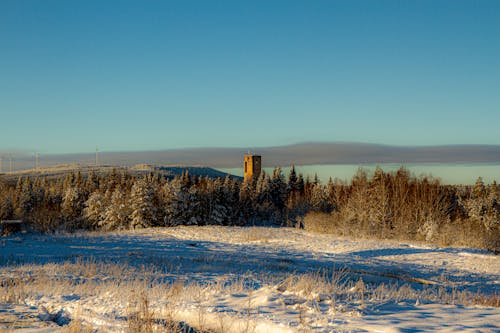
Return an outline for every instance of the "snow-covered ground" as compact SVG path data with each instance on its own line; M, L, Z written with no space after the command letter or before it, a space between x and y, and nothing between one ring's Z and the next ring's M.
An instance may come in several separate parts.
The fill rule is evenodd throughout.
M151 229L117 232L50 235L16 235L0 238L0 311L0 331L10 329L22 332L54 332L66 328L54 324L64 325L77 323L101 331L130 331L134 323L141 325L150 322L159 327L175 323L200 329L233 332L500 332L500 308L475 305L486 297L500 293L500 257L483 251L465 248L439 248L424 244L374 240L355 240L328 235L311 234L298 229L254 227L247 228L206 226ZM12 305L17 302L25 305Z

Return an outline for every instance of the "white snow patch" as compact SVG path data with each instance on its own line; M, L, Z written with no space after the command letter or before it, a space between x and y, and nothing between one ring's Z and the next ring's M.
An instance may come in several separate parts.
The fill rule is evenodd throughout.
M230 332L329 332L333 331L366 332L403 332L416 331L453 332L500 332L500 309L468 305L443 304L447 298L432 300L419 293L418 289L433 288L437 294L448 290L453 293L482 291L487 294L500 293L500 258L487 252L463 248L439 248L425 244L367 240L358 241L327 235L311 234L298 229L253 227L181 227L98 233L11 236L3 238L0 244L0 282L6 285L12 281L24 283L27 293L24 305L1 304L0 309L0 330L9 329L15 321L30 312L37 315L35 330L52 333L62 328L54 323L54 316L82 321L101 331L126 331L132 306L146 285L151 309L156 319L169 318L195 327ZM9 287L1 287L0 302L9 295ZM366 292L370 287L372 291L383 283L387 287L379 288L381 295ZM412 286L391 289L390 285L406 283ZM36 285L44 286L35 291L29 288ZM335 283L326 283L331 278Z

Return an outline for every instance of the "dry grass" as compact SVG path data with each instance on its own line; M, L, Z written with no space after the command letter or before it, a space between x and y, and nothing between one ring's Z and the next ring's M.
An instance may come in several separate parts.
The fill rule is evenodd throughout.
M477 305L493 307L500 307L500 293L495 293L491 295L479 294L477 294L472 297L473 298L469 300L472 304Z
M94 333L95 331L93 327L87 323L85 323L80 320L72 320L70 324L68 325L64 331L64 332L69 333Z
M341 212L334 212L330 214L317 212L310 212L303 219L304 229L310 232L325 234L332 234L340 236L346 236L358 239L362 238L367 239L394 239L406 241L423 241L441 246L469 247L489 250L493 252L500 253L500 230L486 230L483 224L479 221L475 221L471 219L437 224L428 227L424 222L420 228L424 234L415 233L412 237L408 233L400 232L387 232L383 224L371 223L362 223L358 220L354 219L350 220L348 216Z
M208 296L216 294L230 294L248 292L248 283L242 278L222 279L207 283L187 282L180 280L169 282L158 282L159 273L146 268L134 269L124 265L100 263L92 258L87 260L78 259L74 262L65 262L61 264L29 265L20 265L16 267L16 279L5 279L0 286L0 302L43 306L35 302L42 297L60 296L62 289L66 295L78 295L79 299L98 299L103 302L118 304L113 312L122 314L126 321L128 331L134 333L177 332L227 332L230 328L233 332L232 318L223 314L216 314L217 318L209 322L206 317L209 304ZM93 328L81 316L79 310L64 309L70 312L72 320L66 328L66 332L94 332ZM180 325L179 306L187 302L192 302L196 308L195 321ZM249 314L255 314L247 309L242 309L248 316L246 328L237 332L251 332L254 325Z
M243 228L243 231L241 235L240 241L244 243L257 242L267 243L272 237L272 233L269 232L269 228L257 227L249 227L247 228Z
M126 319L126 328L130 333L189 332L194 327L198 331L220 333L229 331L250 333L255 330L258 311L253 302L254 297L253 288L244 278L222 279L206 283L177 280L170 282L158 282L159 273L146 268L138 270L122 265L101 263L92 258L88 260L79 259L72 263L37 265L23 265L10 269L16 273L16 279L3 279L0 289L0 302L26 304L42 306L35 300L40 300L42 296L48 297L60 295L62 290L68 295L77 295L81 299L98 300L104 304L108 302L116 305L112 312ZM330 269L308 274L292 274L276 285L274 289L283 300L283 306L292 308L297 314L297 322L302 331L307 331L309 325L323 315L326 307L331 314L344 312L361 311L364 307L391 302L409 301L500 307L500 294L484 295L438 286L426 286L418 290L407 284L369 284L360 279L352 279L352 273L346 269ZM212 296L242 294L248 302L239 311L239 317L235 323L235 316L210 311L214 305ZM80 313L80 309L74 310L66 309L73 319L66 328L67 332L85 333L95 331ZM186 304L193 312L187 317L178 309L186 309ZM185 325L181 325L181 320L192 320Z
M460 305L478 305L500 307L500 294L488 295L480 292L476 293L458 290L452 287L438 286L425 286L421 289L416 289L408 284L367 284L362 279L354 280L350 278L347 270L342 269L337 271L327 271L310 274L291 275L276 287L279 291L297 296L304 304L308 303L312 306L325 301L331 304L344 304L339 307L344 309L346 304L360 304L366 302L374 304L389 302L398 302L406 300L433 303Z

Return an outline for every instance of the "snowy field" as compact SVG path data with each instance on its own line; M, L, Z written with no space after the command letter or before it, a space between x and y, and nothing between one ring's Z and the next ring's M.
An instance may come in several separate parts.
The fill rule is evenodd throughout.
M295 229L254 227L248 228L210 226L206 227L180 227L116 232L49 235L14 235L0 238L0 332L93 332L138 332L145 328L160 332L173 328L187 331L191 328L211 332L500 332L500 308L480 305L491 301L500 294L500 257L483 251L464 248L439 248L424 244L374 240L354 240L328 235L318 235Z

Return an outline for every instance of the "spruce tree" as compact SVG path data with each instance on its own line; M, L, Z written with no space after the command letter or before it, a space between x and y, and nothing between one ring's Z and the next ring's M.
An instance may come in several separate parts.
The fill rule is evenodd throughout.
M280 168L278 167L274 169L273 174L271 181L271 195L274 206L279 210L283 209L285 206L287 194L287 186Z
M172 226L186 224L186 225L199 223L199 218L200 200L198 191L195 186L190 187L186 186L186 175L183 178L175 177L171 182L167 183L164 187L166 205L165 210L165 225Z
M16 214L19 218L24 219L29 219L35 207L35 197L31 181L29 177L27 177L24 179L20 178L16 187L16 193L18 190L18 206L16 210Z
M0 202L0 220L5 219L10 219L13 217L14 213L14 207L11 199L9 196L5 196L2 201L1 199Z
M288 191L289 193L293 193L298 191L298 179L296 174L295 167L296 166L292 165L290 171L288 179Z
M101 223L105 219L106 207L110 204L106 197L101 192L97 191L91 194L89 198L85 203L85 207L83 211L83 217L88 221L91 226L95 228L103 224Z
M79 187L69 187L65 192L62 199L61 208L61 212L63 216L64 220L69 221L77 220L76 219L81 216L84 205L85 200L82 192Z
M255 216L255 211L254 207L255 203L255 181L251 178L244 180L240 185L239 193L238 210L239 214L238 219L238 224L245 224Z
M104 214L104 218L101 222L101 227L106 230L122 229L129 226L129 221L130 211L129 204L126 192L119 187L116 187L112 193L110 203L106 209Z
M156 207L155 192L150 183L143 179L142 179L135 182L132 188L130 198L130 206L131 210L130 223L130 227L134 229L147 227L155 225L157 216Z

